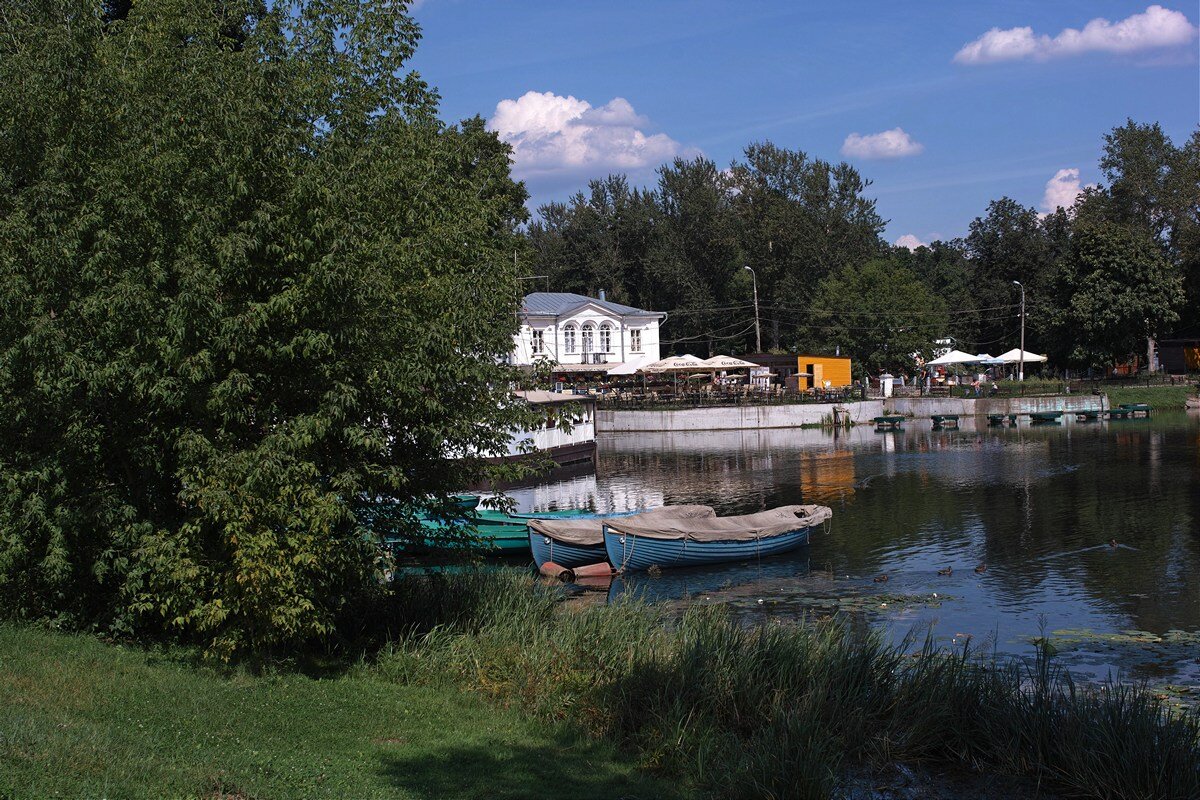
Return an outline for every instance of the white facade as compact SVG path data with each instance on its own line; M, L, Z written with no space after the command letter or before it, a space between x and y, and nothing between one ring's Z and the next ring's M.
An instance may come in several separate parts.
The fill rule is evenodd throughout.
M542 358L561 365L606 365L610 368L627 363L649 363L660 359L659 327L666 315L612 303L604 299L564 293L534 293L526 296L520 320L522 326L514 339L512 362L517 365L531 365Z
M593 403L584 399L563 395L570 403L533 403L533 407L545 412L545 421L534 429L517 433L510 440L507 456L514 457L528 453L532 450L549 453L578 445L595 444L595 408ZM559 425L559 415L564 413L570 408L570 431L563 431Z

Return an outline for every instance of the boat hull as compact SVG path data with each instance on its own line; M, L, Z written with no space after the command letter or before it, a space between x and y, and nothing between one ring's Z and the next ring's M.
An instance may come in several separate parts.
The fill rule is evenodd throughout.
M807 527L752 541L724 541L698 542L681 539L662 539L611 532L606 525L604 531L605 547L609 561L618 572L644 571L653 566L663 568L711 565L775 555L788 552L808 544L811 528Z
M607 554L604 544L588 545L581 545L562 542L527 529L529 546L536 564L539 569L548 561L570 569L608 561Z

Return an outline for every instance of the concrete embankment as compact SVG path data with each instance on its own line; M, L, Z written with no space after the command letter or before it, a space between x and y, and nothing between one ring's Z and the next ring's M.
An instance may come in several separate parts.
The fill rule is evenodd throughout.
M1024 414L1053 411L1077 411L1095 409L1105 410L1109 407L1105 395L1079 394L1001 398L956 398L900 397L890 398L883 403L889 413L921 418L939 414L958 414L964 416L984 416L996 414Z
M843 410L853 424L871 424L873 418L887 413L926 419L935 414L956 414L966 417L983 416L991 414L1025 414L1042 411L1073 411L1108 408L1103 395L1071 395L1008 398L893 398L837 404L816 404L721 406L690 409L644 410L598 409L596 413L596 433L669 432L796 428L820 425L833 426L835 407Z
M817 425L833 425L834 404L793 404L789 405L735 406L720 406L690 409L662 410L622 410L598 409L596 413L596 433L610 433L656 431L678 432L775 428L795 428ZM855 403L837 404L837 408L845 408L851 421L856 424L869 423L872 418L883 414L883 400L874 400Z

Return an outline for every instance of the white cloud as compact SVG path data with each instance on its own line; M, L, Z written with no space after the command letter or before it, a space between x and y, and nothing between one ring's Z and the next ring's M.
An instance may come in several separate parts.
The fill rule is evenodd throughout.
M847 136L840 151L845 156L872 159L898 158L919 154L924 150L924 146L916 141L900 127L874 134L862 135L856 132Z
M993 28L975 40L961 47L953 61L964 64L981 64L1024 59L1042 60L1077 55L1089 52L1127 53L1186 45L1196 37L1198 30L1183 13L1152 4L1144 12L1132 15L1115 23L1103 18L1092 19L1081 30L1066 28L1052 38L1046 35L1035 35L1031 27L1018 27L1004 30Z
M1070 210L1078 196L1087 186L1081 185L1080 176L1080 170L1076 168L1065 168L1058 170L1055 174L1046 184L1042 204L1045 213L1052 213L1060 207Z
M915 250L920 247L928 246L928 243L922 241L913 234L904 234L895 240L894 245L898 247L904 247L910 250Z
M658 165L678 155L690 155L696 153L662 133L647 133L648 120L637 113L627 100L618 96L598 108L576 97L530 91L517 99L506 99L499 102L487 126L514 147L514 174L520 179L535 179L559 176L564 180L574 180L585 174L597 174L612 170L632 172Z

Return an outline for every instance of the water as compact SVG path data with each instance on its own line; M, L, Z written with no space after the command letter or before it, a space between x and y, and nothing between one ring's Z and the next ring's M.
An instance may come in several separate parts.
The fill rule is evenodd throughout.
M511 492L526 511L578 506L613 512L668 503L704 503L724 514L748 513L789 503L823 503L835 509L832 527L795 554L756 562L619 579L607 590L610 598L632 590L654 601L726 603L750 618L835 613L886 627L894 637L931 630L941 643L971 643L1004 654L1030 654L1034 637L1046 635L1072 670L1098 677L1119 671L1126 679L1145 679L1200 694L1200 417L1166 412L1153 419L992 428L964 419L963 430L932 431L928 420L912 420L899 432L796 430L614 435L601 438L595 472Z

